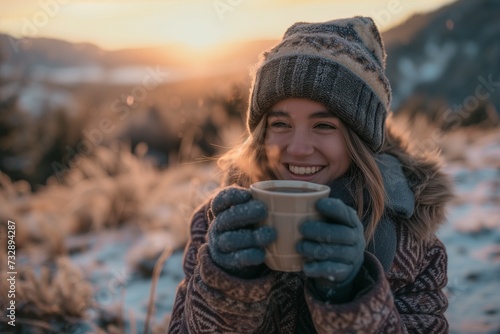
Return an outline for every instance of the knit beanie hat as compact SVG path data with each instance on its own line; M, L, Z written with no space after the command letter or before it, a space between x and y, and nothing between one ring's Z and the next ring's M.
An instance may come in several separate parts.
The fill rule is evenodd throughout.
M276 103L287 98L307 98L323 104L353 130L368 146L374 152L379 151L383 145L386 117L390 108L391 90L389 82L385 75L385 62L386 54L378 29L371 18L358 16L353 18L334 20L322 23L296 23L287 30L281 42L268 51L263 53L255 73L251 92L247 123L248 130L252 133L264 115Z

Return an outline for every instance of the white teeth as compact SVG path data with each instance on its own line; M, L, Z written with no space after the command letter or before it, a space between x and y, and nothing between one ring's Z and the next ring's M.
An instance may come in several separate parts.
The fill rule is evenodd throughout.
M290 165L289 166L289 171L295 174L300 175L308 175L316 173L320 170L321 170L322 167L317 166L311 167L301 167Z

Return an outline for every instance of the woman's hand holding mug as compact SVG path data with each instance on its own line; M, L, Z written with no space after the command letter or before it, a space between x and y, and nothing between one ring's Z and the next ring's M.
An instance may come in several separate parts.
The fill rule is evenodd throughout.
M359 271L364 259L365 241L363 231L363 226L354 210L338 199L332 198L323 198L316 201L316 208L325 220L319 221L306 221L299 227L303 239L297 243L296 249L305 259L303 270L306 275L312 279L315 288L322 299L338 303L348 301L352 296L352 282Z
M208 229L208 237L209 251L213 261L222 269L234 275L247 278L255 277L264 267L263 263L265 258L265 248L276 239L276 233L273 228L266 226L256 227L268 215L265 205L260 201L252 199L251 193L246 189L235 187L229 187L220 191L211 202L211 210L214 217Z

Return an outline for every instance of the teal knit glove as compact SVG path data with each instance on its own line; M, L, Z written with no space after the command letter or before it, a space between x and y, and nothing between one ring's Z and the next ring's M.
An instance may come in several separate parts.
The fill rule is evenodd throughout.
M263 202L252 199L251 193L246 189L234 187L229 187L224 189L212 200L211 209L214 218L209 227L208 234L209 251L212 259L220 268L234 275L247 278L255 277L266 267L263 263L265 258L265 247L276 240L276 231L270 227L256 227L267 215L267 210Z
M300 226L300 231L303 237L297 244L296 248L299 254L303 255L305 259L303 270L306 276L312 279L313 284L321 299L337 303L345 302L352 298L352 283L360 269L364 259L365 241L363 231L363 226L354 210L339 199L331 198L324 198L317 201L316 207L320 214L324 217L324 221L307 221Z

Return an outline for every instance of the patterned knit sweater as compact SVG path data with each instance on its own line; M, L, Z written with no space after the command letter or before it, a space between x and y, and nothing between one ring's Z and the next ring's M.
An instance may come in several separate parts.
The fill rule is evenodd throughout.
M303 273L289 273L269 271L263 276L253 279L245 279L232 276L214 264L209 254L206 234L209 224L209 204L203 205L192 217L190 241L186 248L184 260L185 277L178 288L168 333L386 333L448 333L448 324L443 314L447 307L447 299L442 290L447 282L447 258L444 246L434 235L438 225L444 221L445 204L451 197L451 186L447 177L439 172L437 164L431 159L417 159L408 153L400 139L391 135L383 150L400 161L406 180L414 195L411 210L391 211L391 221L394 226L396 245L392 260L385 271L376 255L366 251L363 265L355 284L359 292L351 302L340 304L326 303L317 298Z

